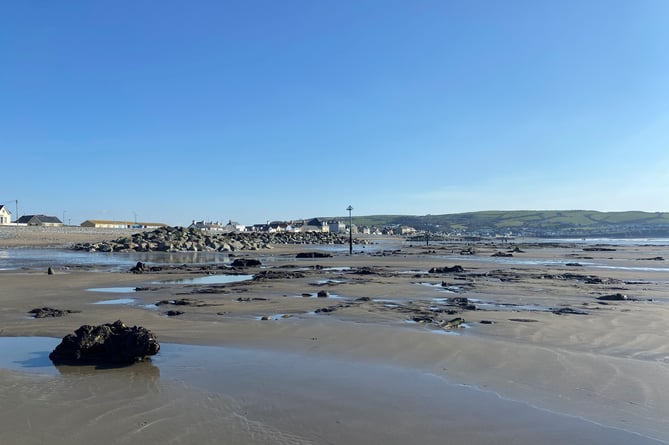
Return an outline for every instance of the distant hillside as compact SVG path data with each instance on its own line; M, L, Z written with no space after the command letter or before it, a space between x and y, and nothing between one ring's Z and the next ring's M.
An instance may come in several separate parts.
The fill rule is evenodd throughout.
M517 234L552 236L570 235L575 236L669 236L669 213L661 212L652 213L636 211L620 212L604 212L581 210L571 210L569 211L487 211L453 214L420 216L388 215L354 216L352 221L359 226L378 226L405 225L434 232L501 233L511 232Z

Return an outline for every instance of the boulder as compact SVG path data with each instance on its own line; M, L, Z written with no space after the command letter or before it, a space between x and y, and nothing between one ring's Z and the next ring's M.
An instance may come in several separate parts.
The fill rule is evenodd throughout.
M145 328L136 326L129 327L119 320L113 323L109 323L96 326L84 325L78 328L75 332L64 337L59 345L49 355L50 360L56 365L62 364L73 365L127 365L143 360L149 356L154 355L160 350L160 346L155 335Z
M461 266L459 265L455 265L451 267L447 266L441 267L434 267L429 270L428 273L463 273L465 269Z
M233 261L231 265L234 267L254 267L261 266L261 261L257 259L243 258L238 258Z
M135 274L140 274L148 270L147 266L143 263L141 262L137 262L135 266L130 269L130 273L131 272Z

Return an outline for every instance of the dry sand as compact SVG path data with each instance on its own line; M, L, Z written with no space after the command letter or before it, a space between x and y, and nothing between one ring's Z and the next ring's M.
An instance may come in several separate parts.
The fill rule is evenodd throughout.
M276 274L265 279L216 286L156 283L178 277L200 276L207 271L168 270L143 275L58 268L53 276L42 270L0 271L0 336L33 336L61 338L83 324L98 324L119 319L154 330L165 347L152 362L116 370L64 369L48 376L28 369L0 369L0 428L3 444L81 444L102 438L105 443L338 443L521 443L648 443L669 442L669 393L663 389L669 378L669 264L655 257L669 258L669 246L608 246L616 250L584 251L580 245L524 244L511 258L494 259L491 254L510 249L505 245L480 244L474 256L458 256L462 246L411 246L405 243L400 251L381 254L357 247L355 255L335 254L332 258L295 260L296 252L316 250L305 246L282 246L267 252L243 253L263 261L263 267L239 271L253 274L268 271ZM68 242L115 238L118 234L50 232L29 236L27 229L15 239L4 233L0 245L64 245ZM26 312L42 306L79 311L59 318L33 319ZM147 290L124 294L90 292L89 288L138 286ZM464 329L443 330L437 322L459 316L467 320ZM146 308L159 300L191 299L191 305ZM463 273L427 274L431 266L463 266ZM597 296L624 293L640 301L598 301ZM96 305L96 301L129 297L136 300L131 305ZM465 297L479 309L461 307L446 298ZM168 309L184 311L177 318L164 315ZM414 323L414 317L430 317L434 323ZM585 314L555 314L566 307ZM328 290L330 298L314 298L318 290Z

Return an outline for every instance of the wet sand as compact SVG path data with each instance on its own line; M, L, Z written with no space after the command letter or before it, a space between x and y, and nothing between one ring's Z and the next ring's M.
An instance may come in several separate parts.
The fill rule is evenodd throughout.
M609 246L616 250L584 251L582 245L520 244L512 257L490 257L515 246L479 244L474 255L460 256L461 245L434 246L404 245L400 251L337 253L331 258L297 260L295 253L317 249L306 246L282 246L267 252L247 252L242 255L261 259L263 267L233 271L166 268L151 275L64 269L49 277L43 270L0 271L0 336L36 336L60 338L80 326L120 320L152 329L167 346L152 362L115 370L73 370L46 375L21 364L0 371L0 428L11 443L85 443L98 437L114 437L114 443L280 443L521 443L656 443L669 440L669 396L662 389L669 374L669 311L669 263L656 257L669 257L669 246ZM162 282L172 278L200 276L211 273L243 273L265 278L237 283L194 285ZM28 310L45 306L76 311L59 318L29 319ZM428 273L429 268L460 264L465 271L457 273ZM88 288L141 287L138 292L90 292ZM466 327L443 330L443 322L462 316ZM630 301L603 301L596 298L617 293L629 295ZM121 298L133 298L130 304L91 304ZM182 310L182 316L166 317L166 310ZM315 297L322 290L328 291L328 298Z

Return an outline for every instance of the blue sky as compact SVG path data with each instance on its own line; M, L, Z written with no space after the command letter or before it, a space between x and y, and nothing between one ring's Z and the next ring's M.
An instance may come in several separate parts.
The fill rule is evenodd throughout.
M185 225L193 219L236 220L246 224L282 219L345 215L350 203L354 214L440 214L482 210L565 209L669 211L669 2L665 0L457 1L170 1L43 1L0 3L0 148L2 155L0 198L13 211L18 198L20 214L46 213L76 224L88 219L133 219Z

